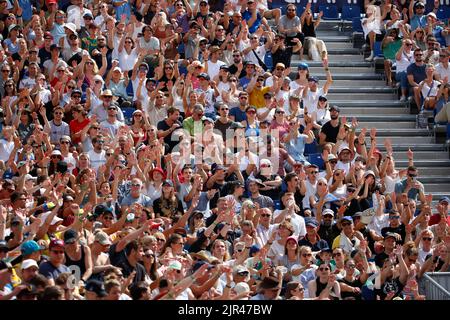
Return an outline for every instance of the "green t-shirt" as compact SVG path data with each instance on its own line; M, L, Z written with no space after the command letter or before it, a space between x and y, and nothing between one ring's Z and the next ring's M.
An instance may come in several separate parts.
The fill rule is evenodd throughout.
M395 56L399 49L401 48L402 44L402 39L398 39L393 42L389 43L383 48L383 52L385 59L395 60Z

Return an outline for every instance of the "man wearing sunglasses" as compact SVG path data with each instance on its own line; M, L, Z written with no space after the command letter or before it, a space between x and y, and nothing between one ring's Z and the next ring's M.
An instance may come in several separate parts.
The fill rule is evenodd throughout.
M418 197L422 203L426 203L424 186L421 182L417 181L418 172L417 167L411 166L407 168L407 173L406 177L401 181L397 182L395 186L395 191L397 195L397 199L400 200L400 194L406 193L408 198L417 201Z
M381 229L381 235L386 238L387 234L394 233L400 235L397 239L397 244L399 244L403 245L405 241L406 235L406 230L405 225L409 224L408 223L407 218L402 220L402 218L399 212L395 210L391 210L389 211L388 220L389 224L388 226Z

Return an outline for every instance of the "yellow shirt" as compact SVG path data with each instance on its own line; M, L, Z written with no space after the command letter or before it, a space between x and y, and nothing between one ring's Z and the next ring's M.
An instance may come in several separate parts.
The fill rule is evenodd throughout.
M256 107L257 109L262 108L265 106L265 102L264 95L265 93L269 92L271 87L264 87L261 89L257 89L255 86L254 88L250 94L249 95L249 104Z

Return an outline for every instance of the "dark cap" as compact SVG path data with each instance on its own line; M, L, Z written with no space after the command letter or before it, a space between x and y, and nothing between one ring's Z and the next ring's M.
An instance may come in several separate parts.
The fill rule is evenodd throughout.
M253 62L248 60L246 62L245 60L243 64L244 66L251 65L257 65Z
M85 17L89 17L93 18L93 17L92 13L88 12L87 12L83 15L83 19Z
M340 221L341 223L345 221L347 221L353 223L353 220L351 216L343 216Z
M57 44L53 44L50 46L50 50L54 50L55 49L60 50L60 48Z
M73 94L78 94L82 95L82 91L80 89L76 88L77 89L73 89L71 93L71 96L75 95Z
M327 97L322 95L320 96L319 96L318 100L321 101L328 101Z
M308 80L308 82L314 82L318 83L319 81L317 77L311 76L313 77L309 77Z
M221 67L220 65L220 70L224 70L229 71L229 67L226 65L222 65Z
M99 216L105 213L111 213L112 215L112 210L108 207L102 204L100 204L96 206L94 210L94 214L95 216Z
M439 200L439 203L444 202L446 202L448 205L450 202L450 201L449 197L445 196L443 197Z
M75 243L78 237L78 235L76 231L72 229L68 229L64 234L64 241L66 244L70 244Z
M305 219L305 226L307 226L314 227L314 228L318 227L318 223L316 219L315 218L307 217Z
M167 186L174 187L173 182L170 180L165 180L162 184L162 186Z
M199 78L203 78L207 80L210 80L210 78L208 74L206 73L201 73L196 77Z
M338 106L334 105L332 106L331 106L329 110L331 111L334 110L338 112L340 112L340 108Z
M265 92L263 96L265 97L263 98L268 97L272 98L273 97L273 93L271 92L266 92L266 94Z
M104 286L104 283L100 281L96 280L90 280L86 283L85 288L85 290L93 292L97 294L97 296L102 297L108 296Z

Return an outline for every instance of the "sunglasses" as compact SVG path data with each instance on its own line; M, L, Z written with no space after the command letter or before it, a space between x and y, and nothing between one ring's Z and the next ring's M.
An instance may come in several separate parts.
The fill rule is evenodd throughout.
M301 255L304 257L311 257L312 255L312 253L306 253L308 254L304 253Z
M350 223L346 222L348 223L341 223L341 226L346 227L344 226L349 226L352 224Z
M52 253L57 254L63 254L66 252L62 250L51 250Z
M427 241L431 241L434 239L430 237L423 237L422 240Z
M389 219L392 220L396 220L400 219L400 216L390 216Z
M272 215L268 214L261 214L261 217L269 217Z
M61 141L60 144L70 144L70 142L68 141Z
M256 114L256 111L250 110L252 111L247 111L247 114Z
M330 271L330 268L326 267L320 267L319 270L322 271Z
M157 241L160 242L161 242L165 243L166 241L166 240L161 238L157 238Z
M107 109L109 110L118 110L115 108L111 107L109 108Z

